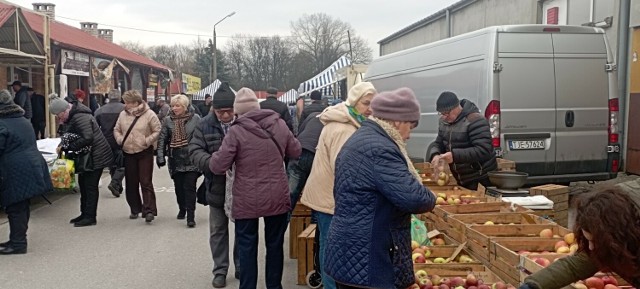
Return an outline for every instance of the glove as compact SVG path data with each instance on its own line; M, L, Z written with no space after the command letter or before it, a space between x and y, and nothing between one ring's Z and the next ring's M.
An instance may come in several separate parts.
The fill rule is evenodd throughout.
M156 163L159 168L160 168L166 165L166 161L164 157L160 158L156 158Z

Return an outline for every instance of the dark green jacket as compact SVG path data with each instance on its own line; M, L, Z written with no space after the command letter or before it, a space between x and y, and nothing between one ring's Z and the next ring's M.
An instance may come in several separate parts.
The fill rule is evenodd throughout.
M537 272L524 279L524 283L530 284L539 289L556 289L561 288L579 280L584 280L592 276L600 270L590 259L586 253L582 252L573 256L569 256L561 259L553 263L543 270ZM636 288L640 288L640 272L633 276L620 276ZM640 209L640 194L634 192L629 195Z

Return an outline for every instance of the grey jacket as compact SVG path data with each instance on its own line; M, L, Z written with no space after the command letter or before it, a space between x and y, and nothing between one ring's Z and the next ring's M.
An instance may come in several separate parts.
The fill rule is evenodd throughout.
M165 118L163 122L162 127L158 141L157 150L157 159L161 160L168 156L168 166L171 177L177 172L199 172L200 170L192 162L189 157L189 153L188 144L182 147L174 148L169 147L174 129L175 129L175 124L170 115ZM192 114L185 127L188 141L190 141L197 126L200 121L200 117L196 114Z

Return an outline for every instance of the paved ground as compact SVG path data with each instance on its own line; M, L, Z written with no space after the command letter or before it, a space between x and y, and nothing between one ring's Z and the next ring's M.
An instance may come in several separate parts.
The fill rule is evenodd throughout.
M51 206L38 199L32 212L28 235L29 251L27 255L0 256L0 288L24 289L53 288L83 289L90 288L165 288L169 289L184 288L211 288L211 272L212 264L208 242L208 208L198 205L196 212L197 228L187 229L185 220L176 220L177 208L172 184L165 167L161 170L156 169L154 179L158 204L159 215L151 225L145 224L144 219L128 220L129 211L124 197L114 198L103 185L98 207L98 226L79 228L74 227L67 221L79 214L79 194L56 193L49 196L54 202ZM296 260L288 259L288 231L285 240L285 264L283 282L284 288L308 288L296 285L297 267ZM264 242L261 236L259 257L261 274L257 288L264 288ZM8 225L5 217L0 216L0 241L8 240ZM228 288L238 288L238 281L233 278L233 268L228 275ZM109 178L106 174L103 178L105 185Z

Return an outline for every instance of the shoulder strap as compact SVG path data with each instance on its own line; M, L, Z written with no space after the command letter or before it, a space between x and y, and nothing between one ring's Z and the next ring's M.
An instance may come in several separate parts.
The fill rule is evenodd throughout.
M277 148L280 153L281 157L284 159L284 154L281 147L278 144L274 137L268 130L264 129L263 129L270 137L273 142Z
M125 142L132 130L136 123L140 117L141 116L136 116L133 121L131 125L127 131L124 137L121 145L120 146L121 149L123 147Z

